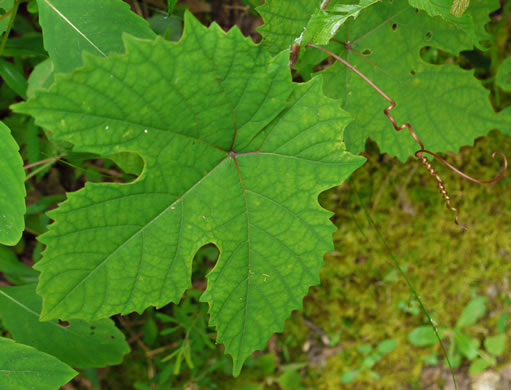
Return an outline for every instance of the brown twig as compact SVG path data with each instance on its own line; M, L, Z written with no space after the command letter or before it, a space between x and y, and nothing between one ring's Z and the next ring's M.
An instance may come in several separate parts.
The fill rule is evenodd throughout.
M331 0L324 0L322 3L320 8L322 9L320 10L325 10L328 6L329 5Z
M60 160L61 158L66 156L66 154L61 154L61 155L54 157L49 158L35 162L36 163L29 164L24 166L24 170L28 170L37 166L42 165L46 163L53 162Z

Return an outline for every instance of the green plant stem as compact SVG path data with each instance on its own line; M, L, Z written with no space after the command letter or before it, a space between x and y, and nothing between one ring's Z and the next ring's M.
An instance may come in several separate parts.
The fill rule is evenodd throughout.
M405 281L408 287L418 302L429 323L433 329L436 337L441 347L444 356L448 364L455 390L458 390L457 383L454 375L454 371L437 329L428 311L414 288L404 272L401 268L398 261L375 223L368 210L357 191L356 192L360 204L363 209L370 226L374 228L378 239L385 248L389 256L392 260L393 265L395 266Z
M12 13L7 29L4 34L2 41L0 45L0 56L1 56L5 47L8 37L9 36L13 26L15 18L17 14L19 6L23 0L17 0L12 10L9 11L9 13Z

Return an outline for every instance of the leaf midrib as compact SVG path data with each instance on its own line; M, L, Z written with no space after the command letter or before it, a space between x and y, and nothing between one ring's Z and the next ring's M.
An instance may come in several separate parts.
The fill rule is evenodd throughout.
M107 55L90 39L77 27L60 11L48 0L43 0L48 6L72 28L83 38L98 52L103 56L106 57Z

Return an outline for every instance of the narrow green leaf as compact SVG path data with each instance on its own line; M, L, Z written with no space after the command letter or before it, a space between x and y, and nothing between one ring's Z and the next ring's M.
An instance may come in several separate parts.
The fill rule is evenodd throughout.
M190 287L191 263L196 252L204 245L214 243L221 252L215 268L208 274L208 287L201 299L209 303L210 324L217 327L218 337L234 360L234 373L238 374L244 361L254 350L263 349L270 334L281 331L291 311L302 307L302 300L310 286L318 283L323 254L332 249L331 235L335 229L328 219L331 214L318 205L318 193L342 182L365 160L346 153L342 141L343 130L351 117L339 108L340 102L323 96L321 77L300 85L292 83L286 54L272 58L261 45L255 45L235 28L226 33L216 24L206 29L187 12L183 37L178 43L126 38L126 55L113 55L106 59L93 56L85 56L85 67L69 75L61 75L49 91L40 90L32 100L12 107L17 111L34 115L39 125L52 129L56 138L74 143L75 150L106 155L122 152L138 153L146 164L139 179L129 184L87 184L84 189L68 196L68 200L49 214L56 221L40 239L47 245L43 260L36 265L41 274L38 291L44 298L42 318L84 318L92 320L118 313L141 312L150 304L158 307L180 300L184 290ZM75 94L72 100L67 96L70 90Z
M25 265L19 261L13 251L6 247L0 245L0 272L11 282L15 284L25 284L38 282L37 281L39 273L33 269Z
M48 56L44 49L42 35L41 33L27 33L20 37L16 38L9 38L7 42L3 52L3 56L8 57L21 57Z
M34 69L30 75L28 81L27 96L31 98L35 95L35 90L43 88L48 88L54 80L54 69L52 61L48 58L35 66Z
M472 299L466 306L458 319L456 323L456 328L462 329L463 328L475 324L486 312L486 304L487 298L479 296Z
M494 336L487 337L484 341L484 345L486 350L490 353L495 356L501 356L506 349L507 337L508 336L504 333Z
M155 35L146 21L130 11L128 4L120 0L93 0L73 2L66 0L38 0L40 23L43 29L44 44L55 66L55 72L69 72L82 64L82 55L83 51L99 56L105 56L112 52L121 52L123 48L121 37L123 33L128 33L142 39L154 39Z
M2 184L0 187L0 244L9 245L15 245L20 239L24 229L25 199L26 194L24 181L25 177L22 159L18 152L19 147L11 136L9 128L0 121L0 181Z
M0 337L0 388L3 390L19 390L23 389L52 390L57 390L77 375L77 372L51 355L38 351L31 347L16 343L12 340Z
M59 325L57 321L40 322L39 317L43 300L35 293L35 284L22 286L0 288L0 315L3 324L10 332L16 341L36 348L40 351L45 352L76 368L102 367L121 363L124 355L131 351L122 332L118 330L112 320L106 319L91 323L78 320L69 321L69 326L64 327Z
M27 81L24 74L13 64L7 61L0 57L0 76L7 85L22 98L26 100Z
M177 4L177 0L168 0L168 15L170 16L172 14L176 4Z

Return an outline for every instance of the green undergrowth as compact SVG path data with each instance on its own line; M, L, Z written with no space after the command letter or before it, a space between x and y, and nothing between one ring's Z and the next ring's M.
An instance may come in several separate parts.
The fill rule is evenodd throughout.
M379 154L374 144L368 144L369 163L357 171L346 184L323 195L324 206L335 210L338 229L334 236L336 250L326 256L326 265L322 271L322 286L313 288L312 293L306 300L304 314L319 327L339 340L343 350L330 358L324 368L313 370L319 374L315 381L308 381L313 388L341 389L340 375L351 367L356 368L361 355L356 348L359 344L375 344L389 337L398 341L397 348L373 368L382 377L377 381L364 374L346 388L354 389L381 388L395 389L418 381L425 356L435 351L441 354L439 344L433 348L415 348L406 340L409 332L426 321L405 282L398 273L366 217L364 207L371 214L388 245L438 325L453 326L467 302L476 294L488 297L488 315L468 331L471 336L480 338L494 330L496 321L507 308L505 298L509 295L508 276L511 269L511 239L509 235L511 200L511 181L508 176L496 184L480 185L466 181L434 162L461 214L459 219L469 227L466 232L454 224L454 214L446 208L433 180L419 162L411 159L404 165ZM497 174L501 161L491 159L491 154L498 146L505 152L511 150L511 138L493 131L490 136L477 141L475 147L465 147L459 155L448 155L448 159L464 171L485 179ZM501 361L510 360L508 353Z

